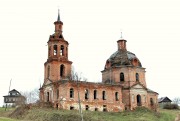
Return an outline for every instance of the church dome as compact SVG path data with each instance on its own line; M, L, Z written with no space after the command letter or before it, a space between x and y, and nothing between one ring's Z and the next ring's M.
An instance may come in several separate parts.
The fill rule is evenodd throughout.
M107 60L106 62L105 69L111 67L126 66L133 66L142 67L141 63L134 53L131 52L126 50L126 40L121 40L117 41L118 43L118 50L111 55Z

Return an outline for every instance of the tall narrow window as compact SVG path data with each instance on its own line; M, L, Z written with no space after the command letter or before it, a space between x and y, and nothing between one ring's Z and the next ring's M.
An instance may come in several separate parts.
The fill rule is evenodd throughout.
M70 88L70 98L74 98L74 89L72 88Z
M65 68L63 64L60 66L60 77L64 76Z
M102 93L102 99L105 100L106 100L106 95L104 90Z
M94 99L97 99L97 90L94 90Z
M139 75L140 74L136 73L136 81L139 81Z
M51 46L49 46L48 55L49 57L51 54Z
M59 97L59 89L58 88L56 93L57 95L57 100Z
M47 78L51 77L50 76L50 66L48 66L47 73Z
M60 55L63 56L64 56L64 46L62 44L60 50Z
M85 99L89 99L89 92L87 88L85 91Z
M57 55L57 45L54 45L54 55Z
M121 72L120 75L120 81L124 81L124 73Z
M118 101L119 100L119 96L118 92L115 92L115 100Z

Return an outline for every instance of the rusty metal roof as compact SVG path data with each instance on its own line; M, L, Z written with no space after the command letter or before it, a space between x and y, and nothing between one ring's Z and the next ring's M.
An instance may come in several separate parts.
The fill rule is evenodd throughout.
M134 53L130 52L131 51L122 50L118 50L112 54L107 61L109 61L111 64L111 66L115 66L126 65L132 65L132 61L133 59L137 59L139 64L137 65L140 67L142 67L141 63Z

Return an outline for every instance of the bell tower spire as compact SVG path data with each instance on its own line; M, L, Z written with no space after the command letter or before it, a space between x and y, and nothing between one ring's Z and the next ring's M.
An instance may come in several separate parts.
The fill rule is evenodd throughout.
M55 28L55 33L57 34L61 34L62 36L62 29L63 23L60 19L60 10L58 8L58 14L57 21L54 22Z
M58 16L57 21L60 21L60 10L58 8Z

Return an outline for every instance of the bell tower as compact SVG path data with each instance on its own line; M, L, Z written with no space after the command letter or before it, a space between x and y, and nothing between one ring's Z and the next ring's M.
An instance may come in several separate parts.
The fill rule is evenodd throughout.
M44 81L50 80L50 81L54 82L59 80L66 79L70 76L71 76L71 66L72 62L68 60L68 45L69 45L68 41L65 40L62 33L63 31L62 32L63 23L60 19L60 14L58 9L58 16L57 21L54 22L55 27L55 31L54 34L50 35L49 39L47 43L48 43L48 56L47 60L44 64Z

